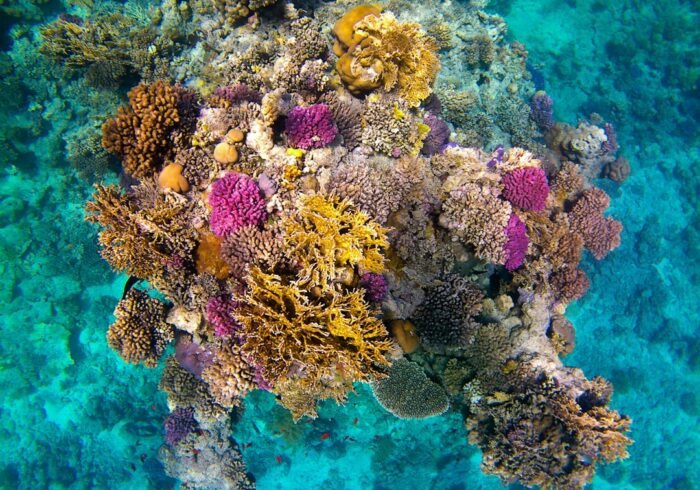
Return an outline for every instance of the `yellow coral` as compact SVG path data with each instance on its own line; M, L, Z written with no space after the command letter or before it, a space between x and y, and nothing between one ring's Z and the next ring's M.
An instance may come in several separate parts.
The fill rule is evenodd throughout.
M316 286L326 289L330 283L339 278L345 267L358 267L364 272L381 273L384 269L384 251L389 247L385 234L386 230L371 219L369 215L356 209L347 201L315 195L302 197L297 215L283 219L283 225L294 255L302 266L303 278L310 281Z
M340 56L336 64L336 70L351 92L358 93L370 91L382 87L388 92L395 89L410 105L417 106L432 93L432 85L441 66L437 55L438 48L434 39L424 33L418 23L399 23L392 13L379 14L375 12L366 13L352 24L352 35L348 31L349 23L358 17L353 9L336 26L334 30L337 40L335 51Z

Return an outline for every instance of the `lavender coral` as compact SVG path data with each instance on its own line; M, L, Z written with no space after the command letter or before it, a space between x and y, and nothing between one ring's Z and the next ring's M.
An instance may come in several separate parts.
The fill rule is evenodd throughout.
M290 146L307 150L314 148L321 148L331 143L335 138L338 131L333 121L332 114L329 108L326 104L317 104L306 107L296 107L290 111L287 118L286 125L286 132L288 140Z
M538 91L532 96L530 104L530 117L541 130L548 130L554 125L553 112L553 100L543 91Z
M177 444L196 429L197 425L194 416L194 411L192 407L181 407L174 410L164 421L165 436L166 442L172 445L176 445Z
M536 167L522 167L511 171L505 174L502 179L504 188L503 194L506 199L513 204L524 210L540 211L544 210L549 192L549 188L544 170Z
M227 174L222 178L214 182L209 198L209 203L212 208L210 220L211 229L218 237L224 237L244 226L253 224L260 225L267 218L266 205L259 188L253 179L244 174L233 172Z
M360 279L360 286L366 290L366 297L370 302L379 303L385 298L388 292L388 286L385 278L380 274L379 274L369 272L362 275Z

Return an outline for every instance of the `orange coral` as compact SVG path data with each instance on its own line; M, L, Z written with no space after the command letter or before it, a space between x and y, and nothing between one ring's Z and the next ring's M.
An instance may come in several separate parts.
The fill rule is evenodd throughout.
M158 180L159 186L162 188L168 188L181 193L189 191L189 183L182 175L183 166L179 164L171 163L163 168L159 175Z
M103 136L103 146L110 152L120 157L125 171L134 177L141 178L153 174L165 158L169 157L172 149L172 142L168 139L171 133L181 120L178 105L181 95L180 90L161 81L148 85L140 85L129 91L129 106L120 108L116 117L107 120L102 126Z
M218 279L226 279L230 274L230 269L224 260L221 255L221 248L222 240L210 232L200 237L200 241L195 252L195 262L198 273L207 273L212 275Z
M340 56L335 68L352 93L362 93L381 87L388 92L394 90L412 106L417 106L432 93L432 85L441 66L437 55L438 48L434 39L424 33L416 23L399 23L392 13L379 14L378 8L370 7L356 7L340 20L334 29L337 39L334 49Z

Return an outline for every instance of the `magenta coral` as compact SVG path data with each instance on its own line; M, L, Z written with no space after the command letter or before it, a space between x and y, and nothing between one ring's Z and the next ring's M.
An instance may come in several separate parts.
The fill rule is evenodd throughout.
M383 275L375 273L364 273L360 279L360 286L366 290L365 296L370 302L379 303L384 300L388 291L388 285L386 280Z
M337 134L337 129L333 121L330 108L325 104L316 104L306 107L297 106L289 113L286 124L286 132L290 146L307 150L314 148L321 148L331 143Z
M225 295L210 299L206 307L206 313L207 319L214 327L216 335L220 337L235 334L240 331L242 327L240 323L234 319L234 311L239 307L240 303Z
M505 174L502 179L504 187L503 195L508 201L524 210L540 211L545 208L546 200L549 192L549 188L544 170L536 167L525 167L516 169Z
M507 237L507 240L504 246L504 253L506 258L504 266L510 271L513 271L522 265L526 254L529 242L525 225L516 214L512 214L509 219L507 226L503 229Z
M210 220L211 229L218 237L225 237L244 226L249 225L261 225L267 217L266 205L259 188L253 179L244 174L232 172L227 174L222 178L214 182L209 198L209 203L212 208Z
M570 228L583 238L585 247L591 252L596 259L600 260L609 252L619 246L622 227L621 223L611 218L605 218L603 214L610 202L608 195L603 191L597 188L592 188L585 191L574 205L569 215Z

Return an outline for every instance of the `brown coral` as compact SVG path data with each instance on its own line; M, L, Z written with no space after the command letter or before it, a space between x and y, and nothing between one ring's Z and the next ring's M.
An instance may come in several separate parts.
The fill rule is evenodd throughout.
M219 343L214 350L214 358L212 362L202 373L202 379L209 385L209 391L217 403L225 407L238 406L245 395L256 388L255 377L255 372L244 359L241 348L229 339Z
M284 236L278 226L267 226L264 231L254 225L248 225L237 230L226 238L221 247L221 256L230 268L233 275L238 278L244 278L247 274L249 265L256 265L266 272L272 272L288 265L285 255Z
M109 328L107 338L110 347L116 351L126 362L135 364L142 363L148 367L156 367L161 356L174 335L173 328L165 322L165 305L156 299L150 297L145 293L135 289L130 289L118 304L114 312L116 320Z
M174 142L170 140L170 135L182 120L178 107L181 97L181 90L162 81L158 81L149 85L140 85L129 91L129 106L120 108L116 117L107 120L103 125L103 146L109 151L119 156L126 172L138 178L142 178L154 173L166 158L170 157Z
M599 260L606 256L610 251L618 247L620 243L620 234L622 230L622 224L611 218L605 218L603 214L610 202L609 196L603 191L596 188L592 188L585 191L575 203L569 215L570 228L582 236L585 247Z

